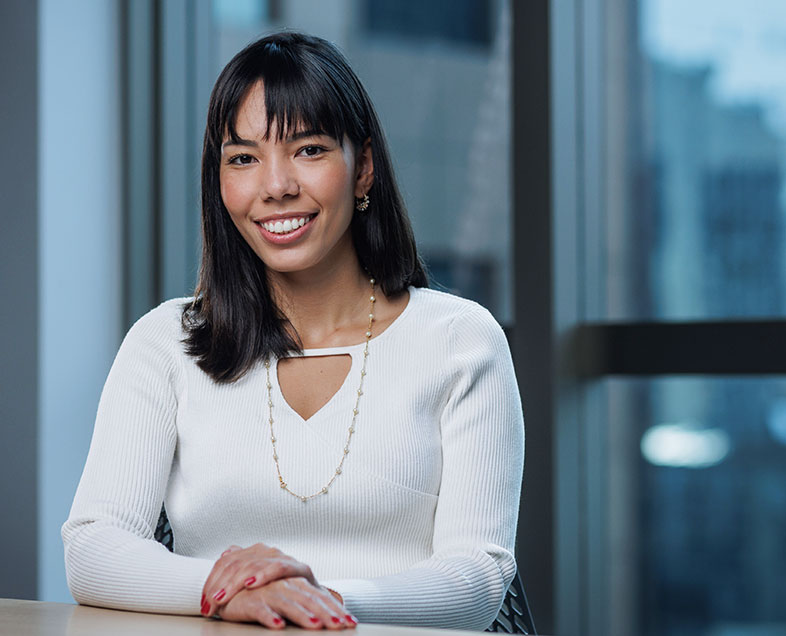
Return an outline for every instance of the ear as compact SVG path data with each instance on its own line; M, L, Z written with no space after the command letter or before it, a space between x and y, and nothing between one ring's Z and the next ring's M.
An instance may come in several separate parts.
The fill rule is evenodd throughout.
M371 141L368 137L363 143L357 154L356 161L356 173L355 198L361 198L367 194L374 182L374 170Z

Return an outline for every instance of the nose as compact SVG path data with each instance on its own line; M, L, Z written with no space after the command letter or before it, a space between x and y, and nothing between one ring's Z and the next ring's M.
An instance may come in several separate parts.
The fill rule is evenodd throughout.
M299 192L299 187L294 168L286 158L272 157L266 163L266 169L263 173L263 182L261 186L260 196L264 199L268 200L280 200L288 196L296 196Z

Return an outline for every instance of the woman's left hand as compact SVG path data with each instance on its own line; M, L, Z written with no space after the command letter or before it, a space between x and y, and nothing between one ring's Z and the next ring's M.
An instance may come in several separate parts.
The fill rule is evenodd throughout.
M312 630L319 629L336 630L354 628L357 622L327 589L313 585L308 581L299 577L292 577L271 582L260 588L242 590L227 604L218 609L219 616L224 620L242 622L257 622L271 629L283 629L285 621L293 625Z
M261 587L275 580L293 577L301 577L315 586L319 586L309 566L283 553L276 548L259 543L244 549L238 546L230 546L216 562L203 587L202 603L201 608L202 614L209 616L214 614L221 606L225 605L241 590Z

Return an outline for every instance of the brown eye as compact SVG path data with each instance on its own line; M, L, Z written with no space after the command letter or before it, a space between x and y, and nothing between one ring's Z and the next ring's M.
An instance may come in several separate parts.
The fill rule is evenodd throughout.
M325 148L315 145L310 145L304 147L301 151L302 154L308 157L314 157L318 156L324 152Z
M246 154L239 154L234 156L229 159L228 163L236 165L247 165L253 162L254 158L250 155Z

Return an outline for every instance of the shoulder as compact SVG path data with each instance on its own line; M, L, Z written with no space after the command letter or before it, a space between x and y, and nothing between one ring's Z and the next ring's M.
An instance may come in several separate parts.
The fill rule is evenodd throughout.
M439 342L448 357L462 369L472 368L477 369L484 366L502 363L509 365L511 360L509 345L502 328L489 310L474 301L444 292L430 289L419 288L414 291L413 319L409 323L413 330L412 337L431 342Z
M167 349L182 349L182 341L185 335L182 323L182 317L184 308L191 303L193 299L184 297L167 300L145 314L133 324L126 337L127 342L139 344L146 343L151 346Z
M143 315L135 322L126 335L115 358L106 387L121 386L129 387L134 385L147 387L144 391L180 386L186 355L183 343L184 333L181 321L182 312L189 299L180 298L167 301Z
M503 334L501 327L489 310L474 301L442 291L426 288L415 288L411 293L415 302L413 308L418 320L421 325L433 325L448 332L453 335L463 335L474 330L479 330L478 335L485 334Z

